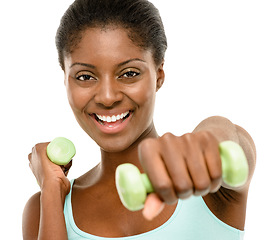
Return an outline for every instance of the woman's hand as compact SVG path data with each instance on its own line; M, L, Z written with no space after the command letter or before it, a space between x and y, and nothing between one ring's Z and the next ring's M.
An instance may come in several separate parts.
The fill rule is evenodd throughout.
M157 215L162 209L164 204L175 204L179 198L184 199L193 195L198 196L203 196L211 192L216 192L220 187L222 182L221 177L222 176L221 161L218 147L219 143L217 139L210 133L206 131L186 134L180 137L175 136L171 133L167 133L161 137L154 139L145 139L139 146L139 155L141 163L151 182L154 188L155 193L149 195L145 203L143 214L147 219L151 219Z
M64 197L69 193L70 189L70 183L67 177L68 172L72 164L71 160L67 165L63 166L59 166L53 163L48 159L46 151L47 147L49 143L39 143L33 147L32 152L28 156L29 161L29 165L32 171L36 178L39 185L40 185L41 191L47 187L51 188L52 186L59 187L63 195L62 197Z
M68 239L64 215L64 204L66 195L70 192L70 183L66 176L71 166L71 162L65 166L58 166L50 161L47 155L47 147L49 143L41 143L34 146L32 152L28 155L29 165L39 184L41 189L41 194L39 193L35 194L28 202L25 207L23 215L23 234L25 239Z

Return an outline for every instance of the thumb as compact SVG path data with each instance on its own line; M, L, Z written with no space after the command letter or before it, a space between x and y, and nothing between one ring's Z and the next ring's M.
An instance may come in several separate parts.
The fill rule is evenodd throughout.
M159 215L164 208L165 205L163 201L162 202L156 193L152 193L147 196L142 213L145 218L150 221L150 220L154 219L157 215Z

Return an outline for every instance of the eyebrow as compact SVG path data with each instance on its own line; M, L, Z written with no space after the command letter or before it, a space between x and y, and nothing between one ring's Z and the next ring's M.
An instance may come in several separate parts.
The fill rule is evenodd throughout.
M145 62L145 61L139 58L133 58L135 59L130 59L118 64L117 67L120 67L129 63L133 61L138 61L146 63ZM86 63L74 62L76 63L74 63L69 67L71 68L76 65L78 65L88 67L93 69L97 69L96 68L94 65Z
M133 58L135 59L130 59L121 63L120 63L116 66L120 67L129 63L133 61L138 61L146 63L145 62L145 61L139 58Z
M69 67L71 68L76 65L84 66L87 67L95 69L96 67L94 65L85 63L76 62L74 63Z

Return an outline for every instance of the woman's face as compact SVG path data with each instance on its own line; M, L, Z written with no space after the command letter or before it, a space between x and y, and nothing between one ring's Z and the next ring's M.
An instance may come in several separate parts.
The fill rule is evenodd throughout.
M132 145L137 139L148 131L153 127L153 115L156 91L161 87L164 79L163 65L156 68L151 51L142 49L136 46L129 38L126 30L119 28L108 28L104 30L97 28L89 28L83 33L81 41L75 48L73 52L65 57L65 83L70 105L78 122L83 129L103 150L112 152L121 151Z

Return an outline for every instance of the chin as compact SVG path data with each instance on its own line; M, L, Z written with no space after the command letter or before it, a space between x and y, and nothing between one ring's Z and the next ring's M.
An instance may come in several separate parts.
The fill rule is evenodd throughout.
M125 141L120 142L122 141L111 140L113 141L105 142L104 144L103 140L101 143L96 142L102 151L113 153L122 152L130 148L130 147L135 144L133 142Z

